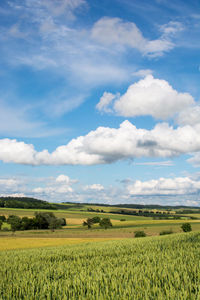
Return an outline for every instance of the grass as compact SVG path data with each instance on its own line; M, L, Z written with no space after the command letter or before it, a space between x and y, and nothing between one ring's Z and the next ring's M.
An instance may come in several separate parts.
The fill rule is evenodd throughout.
M169 300L173 299L190 300L199 300L200 288L199 284L200 280L200 233L184 233L174 235L158 237L151 237L94 243L87 243L76 245L72 245L23 250L0 251L0 283L1 299L5 300L14 299L47 299L58 300L65 299L116 300L141 299L148 300L153 299L158 300L162 299Z

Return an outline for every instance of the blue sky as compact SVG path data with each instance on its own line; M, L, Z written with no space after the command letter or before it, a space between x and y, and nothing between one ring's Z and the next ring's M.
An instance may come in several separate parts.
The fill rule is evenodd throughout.
M200 46L200 7L198 1L170 1L163 0L145 1L115 0L111 1L61 0L2 0L0 4L0 148L0 195L26 195L57 202L66 201L113 203L146 203L199 205L200 177L200 121L199 86L200 64L199 54Z

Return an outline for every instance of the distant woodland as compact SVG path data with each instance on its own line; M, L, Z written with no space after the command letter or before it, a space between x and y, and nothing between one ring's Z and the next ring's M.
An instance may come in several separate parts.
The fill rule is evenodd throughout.
M27 197L0 197L0 207L11 208L16 208L35 209L57 209L56 206L57 205L51 204L45 201Z

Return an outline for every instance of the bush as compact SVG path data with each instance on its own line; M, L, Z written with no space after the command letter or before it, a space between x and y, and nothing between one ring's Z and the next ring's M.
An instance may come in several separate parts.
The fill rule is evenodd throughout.
M120 221L126 221L126 219L120 219Z
M190 223L185 223L183 224L182 224L181 228L183 231L184 232L188 232L192 231L192 228Z
M174 233L173 232L171 229L169 230L164 230L160 232L160 235L166 235Z
M146 233L143 231L136 231L134 234L134 235L136 238L139 237L146 237Z

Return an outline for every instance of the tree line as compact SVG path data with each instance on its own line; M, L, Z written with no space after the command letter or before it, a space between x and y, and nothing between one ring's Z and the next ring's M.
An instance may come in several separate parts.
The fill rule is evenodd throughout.
M65 218L58 218L51 212L36 212L33 218L24 217L20 218L20 217L15 215L11 215L7 218L4 216L0 216L0 230L2 227L3 223L7 222L10 226L12 231L14 232L20 230L42 229L50 229L53 231L62 227L63 226L67 225L66 222Z

